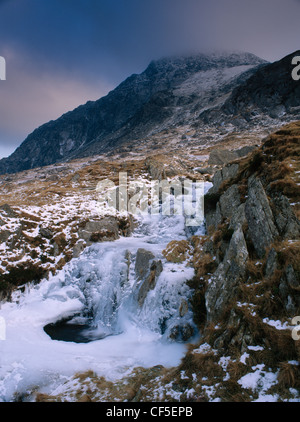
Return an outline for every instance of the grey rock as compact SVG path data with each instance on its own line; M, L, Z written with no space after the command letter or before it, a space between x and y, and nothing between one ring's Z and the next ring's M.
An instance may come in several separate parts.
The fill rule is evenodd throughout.
M206 174L213 175L215 173L215 169L212 167L198 167L193 170L199 173L204 175Z
M239 157L243 157L248 155L249 154L258 147L256 146L247 146L243 147L235 151Z
M149 270L150 261L151 261L155 258L154 254L150 251L140 248L137 252L136 260L135 265L135 272L136 276L138 279L142 279L145 277Z
M300 275L294 268L290 263L285 269L280 281L279 288L279 292L281 299L286 311L288 316L292 317L298 314L300 307L300 297L299 293L300 287Z
M7 242L7 241L12 234L12 232L8 230L0 230L0 243L2 243Z
M235 151L233 151L217 149L211 152L210 155L208 162L209 165L222 165L227 164L236 159L240 157L239 156Z
M54 242L53 245L53 256L55 257L60 255L60 249L58 244L55 240Z
M277 253L274 248L272 248L269 253L267 257L265 269L265 276L268 278L270 278L274 273L277 268L278 264L277 259Z
M12 218L16 218L17 216L17 215L10 206L11 205L5 204L1 206L0 207L0 211L4 211L4 213L5 213L7 217Z
M300 281L299 274L296 272L291 264L290 264L286 267L285 272L285 274L288 285L293 289L299 289L300 287Z
M236 209L235 208L232 214L229 226L229 229L233 229L234 231L239 227L243 227L247 220L246 221L245 208L245 203L241 203Z
M119 226L117 218L113 217L105 217L100 220L91 220L86 223L84 227L79 230L78 233L79 238L86 241L87 245L91 245L93 243L101 241L114 240L119 239Z
M75 174L71 179L72 184L73 183L77 183L80 179L80 174L76 173Z
M222 223L223 219L231 218L234 214L235 210L241 205L240 196L237 184L235 184L226 190L224 194L219 197L215 207L207 207L207 201L211 201L210 197L208 196L205 197L206 205L205 212L206 226L208 227L212 226L216 229L218 225Z
M264 257L267 248L275 239L279 234L274 223L273 215L270 206L267 196L261 182L258 178L251 176L248 181L248 198L245 207L245 213L248 224L248 232L256 252L259 258Z
M220 187L223 182L233 179L237 174L239 169L239 164L235 163L223 167L222 170L217 171L214 175L213 180L213 187L209 190L208 194L214 194L218 192Z
M295 215L290 205L289 201L287 197L278 193L276 197L272 197L273 207L272 206L275 223L281 236L286 239L295 239L299 238L300 234L300 222Z
M79 240L75 245L73 248L73 256L74 258L78 258L85 248L86 242L82 240Z
M48 238L46 239L50 239L54 236L54 232L51 229L43 227L40 227L39 232L39 234L43 237Z
M228 189L226 191L220 198L219 203L221 217L226 219L227 218L231 218L233 214L240 205L241 204L239 190L238 191L238 186L235 184Z
M223 261L219 265L212 277L205 294L205 298L207 313L207 318L208 322L217 322L220 316L221 316L230 300L234 297L238 283L244 279L246 271L245 268L246 262L248 258L248 252L242 229L239 227L234 233L231 240Z
M153 290L155 287L159 276L163 270L162 262L160 260L156 261L154 261L156 260L152 261L150 267L147 272L148 273L141 285L139 289L138 294L137 301L138 299L139 306L143 306L145 300L150 290Z

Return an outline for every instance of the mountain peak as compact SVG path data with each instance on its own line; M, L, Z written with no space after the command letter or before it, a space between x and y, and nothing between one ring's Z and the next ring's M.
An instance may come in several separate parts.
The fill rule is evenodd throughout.
M292 67L291 60L286 58L279 62L269 63L251 53L243 52L220 52L216 52L167 57L152 61L143 73L131 76L106 96L96 101L80 106L56 120L45 124L34 131L11 156L0 161L0 173L12 173L77 158L113 152L122 145L135 150L141 142L163 132L183 127L199 128L199 134L205 133L205 127L230 131L246 128L275 126L297 118L295 104L299 103L300 93L291 76ZM267 86L269 90L262 101L260 94Z

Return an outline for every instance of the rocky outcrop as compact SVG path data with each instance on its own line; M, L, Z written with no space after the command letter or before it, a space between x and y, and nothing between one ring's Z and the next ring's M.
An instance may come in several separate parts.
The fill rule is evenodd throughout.
M201 312L203 326L223 324L223 332L215 335L213 347L226 347L233 345L245 351L248 346L258 341L258 334L253 328L256 323L260 333L264 332L264 326L257 314L266 315L266 319L278 320L297 315L300 309L300 270L299 261L296 257L300 250L300 223L295 211L300 196L298 180L298 154L289 145L289 139L295 145L294 138L283 139L289 133L297 133L299 124L279 132L278 138L269 140L247 158L228 165L214 175L213 186L205 197L205 213L208 236L194 250L194 264L204 271L198 271L199 283L196 289L197 301L203 308ZM278 150L283 151L287 163L285 173L278 171ZM246 297L244 307L251 296L251 301L248 307L246 320L241 298ZM204 268L212 268L212 262L216 265L213 271L207 272ZM264 151L264 158L261 154L260 150ZM251 314L251 308L257 310Z
M207 322L209 323L217 320L223 315L227 305L229 304L233 297L235 297L238 284L244 281L246 273L246 263L249 255L241 226L234 233L229 244L229 246L224 258L211 278L208 285L205 296L207 313Z
M273 216L267 196L260 180L253 176L249 178L248 187L248 198L245 204L245 213L248 226L248 232L258 257L261 258L265 255L267 247L275 240L278 235L278 231L275 225Z

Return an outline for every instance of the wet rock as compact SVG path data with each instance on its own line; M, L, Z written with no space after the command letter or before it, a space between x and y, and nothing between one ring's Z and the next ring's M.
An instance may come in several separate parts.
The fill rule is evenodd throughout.
M179 310L179 313L180 317L184 317L188 312L189 309L187 301L184 298L181 302Z
M171 328L169 335L169 339L179 342L185 342L189 340L194 336L195 332L193 327L188 323L181 325L180 324L175 326Z
M139 287L138 295L137 299L140 306L142 306L150 290L153 290L155 287L159 276L163 270L162 262L159 260L157 261L152 261L149 271L147 271L148 274L145 279L142 283L140 289Z
M142 279L145 277L149 270L149 266L150 262L151 261L155 258L154 254L150 251L140 248L137 252L136 260L135 265L135 273L138 279Z

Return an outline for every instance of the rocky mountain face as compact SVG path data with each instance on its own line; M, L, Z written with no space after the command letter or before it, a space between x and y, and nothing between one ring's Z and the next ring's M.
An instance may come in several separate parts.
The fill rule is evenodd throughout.
M234 90L244 82L261 66L266 66L265 61L251 54L243 53L223 55L201 55L184 58L171 58L152 62L142 74L131 76L106 96L94 102L89 102L64 115L57 120L45 124L34 131L11 156L0 161L0 170L2 174L20 171L68 160L74 158L115 151L116 147L130 142L134 149L141 140L170 128L198 122L200 114L225 102Z
M245 126L250 127L257 124L269 124L271 119L279 119L285 116L289 116L294 120L299 119L300 105L300 87L298 82L293 79L291 75L293 67L292 62L293 57L299 56L300 50L285 57L277 62L260 67L256 72L234 89L231 95L224 103L217 107L206 111L202 114L201 119L205 121L210 121L221 122L225 125L231 123L234 118L238 120L241 127Z

